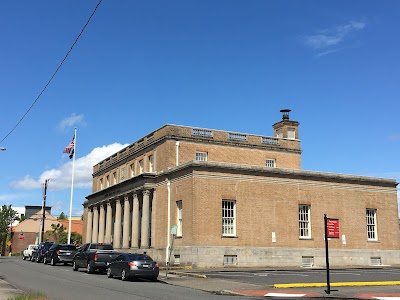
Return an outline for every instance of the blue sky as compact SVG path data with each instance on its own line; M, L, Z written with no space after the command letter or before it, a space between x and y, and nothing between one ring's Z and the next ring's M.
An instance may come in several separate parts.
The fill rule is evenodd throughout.
M71 177L71 160L62 152L71 140L76 126L77 140L74 183L73 215L81 215L84 198L91 193L92 166L106 157L167 123L273 136L272 124L281 119L280 108L292 108L291 118L300 122L299 133L302 145L302 169L309 170L400 179L400 127L397 114L400 108L400 41L398 37L400 2L395 0L375 1L297 1L237 0L103 1L85 31L54 79L19 125L9 134L31 106L62 60L97 4L99 0L20 1L5 1L0 11L0 102L0 146L8 149L0 152L0 204L25 205L42 205L44 180L50 179L47 194L47 205L52 206L52 212L56 217L62 212L69 213Z

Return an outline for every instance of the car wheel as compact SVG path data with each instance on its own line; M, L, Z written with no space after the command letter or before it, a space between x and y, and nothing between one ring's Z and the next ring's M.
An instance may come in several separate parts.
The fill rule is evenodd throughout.
M40 261L39 257L36 257L36 263L39 263Z
M54 258L52 258L51 261L51 265L54 266L56 265Z
M73 262L73 267L72 265L73 271L78 271L78 269L79 269L75 260Z
M94 270L91 264L90 263L89 261L87 264L87 274L90 274L94 272Z
M123 281L127 281L128 278L127 278L125 269L122 269L121 274L121 280Z
M109 278L113 278L113 275L111 274L111 270L109 267L107 270L107 277Z
M30 257L29 255L28 260L31 261L32 259L31 255Z
M151 279L152 282L156 282L158 277L159 276L153 276Z
M43 263L46 264L48 263L47 258L45 256L43 259Z
M23 254L22 256L22 259L25 260L26 260L26 258Z

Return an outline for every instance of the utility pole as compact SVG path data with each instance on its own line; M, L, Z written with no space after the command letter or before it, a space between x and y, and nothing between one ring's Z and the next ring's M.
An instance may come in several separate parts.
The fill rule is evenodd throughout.
M46 204L47 186L49 179L46 179L44 185L43 203L42 212L42 220L41 237L41 242L44 242L44 238L45 224L45 216Z

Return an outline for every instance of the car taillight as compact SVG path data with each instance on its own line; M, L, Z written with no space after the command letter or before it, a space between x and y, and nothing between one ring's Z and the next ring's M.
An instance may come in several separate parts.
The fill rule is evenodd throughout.
M138 265L134 262L128 262L128 265L131 267L135 267Z
M97 261L98 257L98 256L97 252L94 256L94 260Z

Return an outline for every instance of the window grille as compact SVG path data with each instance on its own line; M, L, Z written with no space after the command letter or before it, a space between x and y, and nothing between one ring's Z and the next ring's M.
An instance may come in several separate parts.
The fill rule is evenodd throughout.
M367 232L368 240L372 241L376 241L377 239L377 235L376 216L376 209L366 209L366 214Z
M377 266L382 265L381 257L370 257L371 265L373 266Z
M277 165L275 165L275 160L273 159L267 159L266 162L266 167L270 167L273 168Z
M180 265L180 255L174 255L174 265Z
M196 154L196 160L199 161L207 161L207 152L201 152L197 151Z
M308 205L299 205L299 237L302 238L309 238L311 237L310 218L310 206Z
M279 145L279 140L275 138L271 137L262 137L261 140L262 144L275 145Z
M238 265L237 264L237 255L224 255L223 261L223 265L226 266Z
M121 166L120 173L120 180L121 182L125 180L125 176L126 172L125 174L126 167L124 165L122 168Z
M243 134L233 133L228 133L228 140L241 141L245 141L247 140L247 136Z
M310 268L314 266L314 257L312 256L302 256L302 267L308 268L306 267Z
M210 138L214 137L213 136L213 134L211 130L199 129L192 129L192 136L211 137Z
M225 236L235 236L236 232L235 225L235 201L228 200L224 200L223 202L222 200L222 235Z
M181 237L182 235L182 200L176 202L177 206L177 236Z

